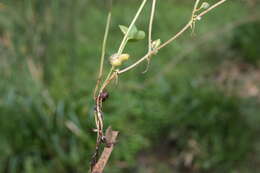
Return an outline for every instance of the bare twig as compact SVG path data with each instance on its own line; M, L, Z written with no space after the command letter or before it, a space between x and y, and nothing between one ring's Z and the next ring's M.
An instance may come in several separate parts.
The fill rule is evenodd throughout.
M100 158L93 168L92 173L102 173L106 165L111 154L113 150L116 139L119 133L118 131L112 131L112 129L113 128L109 127L108 128L106 131L106 138L107 146L105 146L105 147L100 157Z

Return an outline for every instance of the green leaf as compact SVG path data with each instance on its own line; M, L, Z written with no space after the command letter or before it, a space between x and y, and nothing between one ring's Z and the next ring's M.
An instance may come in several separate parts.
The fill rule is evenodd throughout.
M128 35L128 39L131 43L132 42L138 41L144 39L146 34L145 33L144 31L140 30L139 31L135 25L134 24L130 31ZM128 30L128 27L127 27L123 25L119 25L119 27L123 34L126 34Z
M123 25L119 25L119 27L123 34L126 34L128 29L127 27Z
M134 37L138 31L138 29L137 28L134 24L128 34L128 39L133 39ZM124 33L122 34L126 34L128 30L128 27L127 27L123 25L119 25L120 30Z
M138 40L143 40L144 39L146 34L144 33L146 32L139 30L141 31L139 31L136 33L134 38Z
M139 31L135 34L133 38L129 39L130 42L136 42L144 39L146 34L144 33L146 32L139 30L141 31Z

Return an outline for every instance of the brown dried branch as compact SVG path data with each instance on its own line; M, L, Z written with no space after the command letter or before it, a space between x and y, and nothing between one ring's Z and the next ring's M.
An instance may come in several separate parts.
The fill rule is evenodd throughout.
M103 151L98 161L94 166L91 173L102 173L106 165L111 154L113 150L116 139L119 133L118 131L113 131L111 127L108 127L106 131L106 146L105 146Z

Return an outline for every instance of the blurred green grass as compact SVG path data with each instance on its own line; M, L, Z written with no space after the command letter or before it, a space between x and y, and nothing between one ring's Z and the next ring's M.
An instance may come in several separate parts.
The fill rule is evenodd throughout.
M186 33L183 37L160 52L153 59L148 73L140 74L145 68L145 64L119 78L119 86L111 86L111 97L105 105L105 125L110 124L121 133L119 140L106 171L115 173L120 172L185 172L255 172L254 164L259 162L256 150L259 146L255 145L259 128L259 97L246 98L234 93L230 93L216 85L215 76L222 63L228 60L248 63L258 69L259 55L257 51L259 21L250 18L259 7L251 8L246 6L246 2L239 1L227 3L206 16L196 25L196 36L192 37L190 33ZM95 141L93 113L92 93L96 78L106 15L106 8L101 2L82 0L67 1L55 0L38 1L28 0L21 1L3 0L4 8L0 10L0 48L1 52L0 83L0 172L24 172L28 173L39 172L86 172L89 167L89 160L94 149ZM154 37L165 40L175 33L189 20L192 4L188 1L181 2L166 0L159 0L158 12L155 19ZM111 32L109 36L108 55L116 51L122 37L118 28L119 24L127 25L138 7L139 1L114 2L113 15ZM131 63L146 52L146 40L129 46L126 51L132 55ZM137 26L145 31L149 15L147 7ZM195 158L191 165L184 165L188 154ZM73 123L77 130L72 131L67 127ZM246 21L238 26L234 24L242 20Z

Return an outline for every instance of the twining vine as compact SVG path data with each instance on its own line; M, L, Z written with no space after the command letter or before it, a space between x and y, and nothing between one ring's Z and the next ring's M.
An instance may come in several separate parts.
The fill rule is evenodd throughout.
M190 19L188 22L181 30L166 41L162 43L159 38L154 40L152 38L152 32L154 17L156 10L157 0L150 0L151 4L151 10L149 23L148 30L148 50L146 54L142 57L132 64L124 68L120 68L124 62L130 58L130 54L124 53L125 48L130 41L136 41L143 40L146 35L144 31L138 29L135 25L136 22L143 10L148 1L149 0L143 0L129 26L119 25L120 29L124 35L117 52L113 54L108 58L110 63L111 67L105 78L103 78L104 74L103 70L105 59L107 39L108 39L109 31L111 20L112 13L111 12L112 0L110 0L109 9L107 19L100 60L100 64L98 77L95 89L94 90L93 98L95 103L95 108L94 112L96 128L94 131L98 134L97 135L95 152L93 155L91 163L91 172L93 172L93 169L97 164L100 153L101 148L101 144L104 143L106 148L111 146L111 142L108 138L108 136L104 134L104 130L103 111L102 104L107 100L109 96L107 88L113 80L118 80L119 76L135 68L141 63L146 60L147 62L147 66L144 73L148 71L149 65L152 57L159 51L163 48L171 43L182 35L187 30L191 29L192 35L194 32L196 23L201 20L203 16L223 3L228 0L221 0L212 5L206 2L200 3L200 0L196 0L192 11Z

